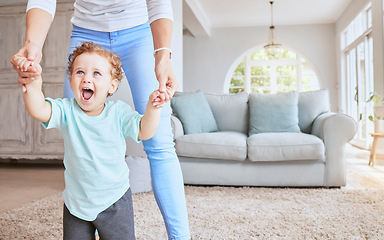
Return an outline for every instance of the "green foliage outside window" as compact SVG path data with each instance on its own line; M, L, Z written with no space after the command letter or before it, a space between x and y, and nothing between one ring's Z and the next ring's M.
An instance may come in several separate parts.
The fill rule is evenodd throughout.
M236 93L243 92L246 90L243 88L230 88L229 91L229 93Z
M235 78L233 77L231 81L230 87L235 87L244 86L244 79L243 77L239 78Z
M302 83L303 87L302 91L304 92L308 91L312 91L316 90L312 83L312 82L316 80L314 80L309 76L303 76Z
M297 91L297 65L278 65L275 72L276 78L273 82L276 82L277 92L282 92ZM263 66L250 66L251 75L250 84L252 92L265 93L270 93L272 89L271 88L271 65L267 65ZM274 56L267 55L263 48L260 50L255 52L250 55L250 60L269 61L280 60L279 64L284 63L284 60L296 60L297 56L295 52L284 49L281 54ZM245 63L243 59L237 67L233 74L230 85L229 90L230 93L235 93L245 91ZM301 59L303 69L305 69L301 81L302 91L310 91L318 89L318 82L316 75L304 59Z
M278 93L283 92L287 92L294 91L297 89L296 82L296 78L291 76L289 77L278 77L277 80L277 85Z
M252 66L251 69L251 75L253 76L257 75L258 76L267 76L265 75L269 76L271 73L271 71L270 66Z
M296 74L296 66L288 65L286 66L277 66L276 71L277 75L280 76L296 76L297 72Z
M245 64L243 60L241 63L240 61L240 63L235 70L233 74L233 76L244 76L245 72L244 74Z
M260 76L262 77L257 76L253 76L252 78L251 76L251 86L252 92L263 93L269 93L270 91L270 77L268 76Z
M296 53L283 49L281 53L275 56L268 55L265 51L266 50L262 49L258 51L251 54L250 59L255 60L263 60L282 59L296 59Z

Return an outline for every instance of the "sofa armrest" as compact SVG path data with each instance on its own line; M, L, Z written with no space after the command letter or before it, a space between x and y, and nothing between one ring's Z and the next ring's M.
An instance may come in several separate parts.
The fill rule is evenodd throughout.
M179 118L172 114L170 118L171 120L172 131L175 139L180 136L184 135L183 125L182 124Z
M312 129L312 134L315 135L323 140L325 145L325 154L326 158L325 167L325 178L324 186L345 186L346 182L345 153L344 148L346 143L354 137L357 127L356 121L351 117L345 114L331 112L327 112L319 115L314 121Z

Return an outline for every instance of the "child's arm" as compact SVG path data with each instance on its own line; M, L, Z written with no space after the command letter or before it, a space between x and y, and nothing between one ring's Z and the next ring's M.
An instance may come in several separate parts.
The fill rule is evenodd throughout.
M35 77L35 80L25 85L26 91L23 91L24 97L24 101L27 109L30 115L37 120L43 122L47 122L50 120L52 109L50 103L46 102L42 90L42 80L41 75ZM28 68L25 68L26 64L28 65L28 61L25 57L20 57L19 64L20 68L24 67L23 71L28 71L29 68L36 67L40 73L41 71L41 66L38 64L34 64L30 63Z
M138 138L142 140L147 140L154 136L156 132L159 125L161 112L161 108L168 102L159 97L163 93L161 93L157 90L156 90L149 96L149 100L147 104L145 113L143 117L141 118L139 134L138 133ZM167 94L171 90L167 89Z

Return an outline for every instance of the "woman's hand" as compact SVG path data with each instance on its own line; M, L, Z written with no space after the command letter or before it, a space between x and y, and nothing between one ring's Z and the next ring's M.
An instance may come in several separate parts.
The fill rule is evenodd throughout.
M39 64L41 60L42 56L42 53L40 48L35 45L31 43L26 43L23 48L22 48L12 57L10 61L13 66L13 68L17 71L18 75L18 83L21 84L27 84L34 80L37 75L38 77L41 73L41 69L39 72L39 69L35 67L31 67L31 62ZM23 62L19 62L22 60L23 58ZM23 87L23 91L25 90Z
M156 77L159 82L159 90L161 94L159 97L164 101L169 101L173 96L175 92L178 88L179 84L175 76L170 64L171 53L169 50L171 44L172 30L173 23L171 19L161 18L154 21L150 24L153 38L154 48L159 50L154 53L155 61L155 71ZM167 88L169 89L169 93L167 92Z
M164 49L165 50L158 51L155 55L155 71L156 77L159 82L159 90L161 94L160 95L161 100L168 102L173 96L175 92L178 88L179 84L175 76L171 66L170 59L170 54L171 54L168 50Z
M27 58L16 54L11 58L11 62L13 65L14 69L21 73L22 74L27 73L36 75L34 77L24 78L29 80L22 81L22 83L18 82L23 85L22 86L22 91L25 92L27 91L25 85L30 83L36 79L36 78L40 78L41 81L40 75L42 71L42 69L39 63L36 63L27 59Z

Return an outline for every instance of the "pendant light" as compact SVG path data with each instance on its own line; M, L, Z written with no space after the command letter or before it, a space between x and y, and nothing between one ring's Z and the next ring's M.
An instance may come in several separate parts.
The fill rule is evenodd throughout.
M271 24L269 30L269 34L268 43L264 46L265 52L269 55L274 56L280 53L281 53L282 47L282 45L275 42L275 36L274 32L275 28L273 24L273 1L270 1L271 9Z

